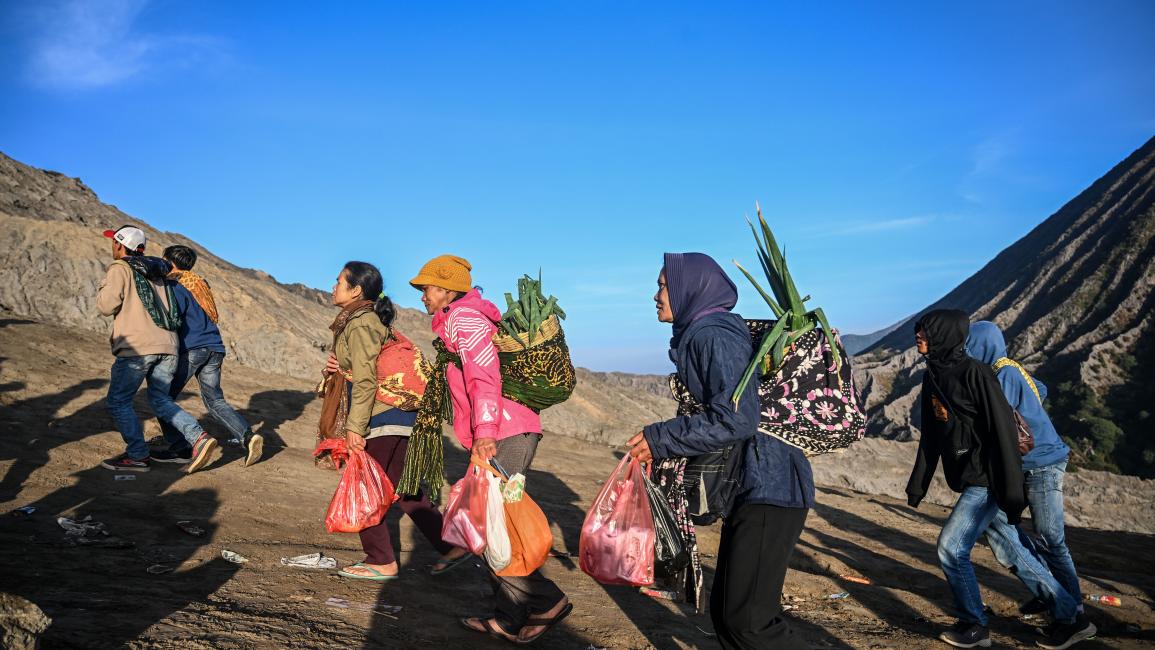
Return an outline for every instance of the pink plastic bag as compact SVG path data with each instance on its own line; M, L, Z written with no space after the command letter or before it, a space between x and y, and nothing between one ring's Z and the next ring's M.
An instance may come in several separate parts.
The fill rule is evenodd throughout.
M582 570L600 583L640 586L651 585L654 581L655 529L640 464L628 454L621 461L596 498L584 522L580 539L580 563Z
M486 529L488 482L487 471L471 463L465 476L452 486L443 517L442 539L449 544L467 549L475 555L483 555L487 545Z
M348 450L348 459L325 519L326 527L329 532L357 532L379 524L389 507L396 498L394 487L379 464L364 451Z

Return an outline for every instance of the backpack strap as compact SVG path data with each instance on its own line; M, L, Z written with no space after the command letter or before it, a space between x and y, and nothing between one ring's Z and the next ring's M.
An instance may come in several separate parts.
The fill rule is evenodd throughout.
M1010 366L1016 368L1027 382L1041 405L1043 401L1037 387L1036 383L1026 370L1018 363L1007 357L1002 357L993 364L993 368L996 373L1003 368Z

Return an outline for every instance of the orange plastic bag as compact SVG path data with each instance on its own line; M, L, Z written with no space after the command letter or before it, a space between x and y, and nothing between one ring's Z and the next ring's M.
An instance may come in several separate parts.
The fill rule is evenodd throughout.
M512 558L508 566L496 575L501 576L517 577L530 575L545 563L553 544L553 536L547 519L540 507L528 495L524 494L520 501L504 504L507 528L512 550Z
M625 455L598 495L586 517L581 533L579 554L581 569L600 583L644 586L653 584L656 540L654 521L646 490L641 466L631 455Z
M380 523L389 507L397 498L392 484L379 464L364 451L347 450L347 460L342 476L327 512L325 522L328 532L359 532ZM346 452L342 444L340 449L334 449L334 454Z
M482 555L486 547L486 508L489 483L485 471L479 466L471 464L463 478L452 486L443 517L442 539L449 544L467 549L475 555Z

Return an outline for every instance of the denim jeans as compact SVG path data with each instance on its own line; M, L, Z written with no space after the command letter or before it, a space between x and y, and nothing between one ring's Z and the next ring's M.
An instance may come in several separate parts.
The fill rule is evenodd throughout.
M1067 462L1062 462L1024 471L1028 502L1037 539L1028 536L1021 529L1016 530L1018 541L1047 565L1056 580L1077 604L1081 604L1082 594L1073 560L1065 541L1063 482ZM1017 572L1021 569L1013 564L1015 554L1009 553L1002 543L1005 535L987 536L997 559L1005 566Z
M997 546L1004 559L1012 563L1016 575L1031 592L1049 604L1055 619L1062 622L1072 622L1076 615L1076 602L1059 584L1044 565L1019 541L1018 529L1010 524L987 488L973 486L965 489L958 499L939 537L938 552L940 563L954 596L960 619L969 623L988 624L976 575L970 559L971 552L979 536L986 532L993 549Z
M147 382L147 393L150 404L155 414L161 422L169 426L190 445L204 432L197 420L181 409L169 394L177 365L177 356L156 354L130 357L118 357L111 368L111 376L106 404L116 426L126 444L128 456L137 460L149 457L149 449L144 439L143 428L133 406L133 399L141 384Z
M226 354L205 348L198 348L181 353L169 394L174 400L194 376L198 383L202 399L207 410L217 421L229 431L233 438L243 443L250 426L225 400L221 386L221 369ZM187 437L181 435L177 428L165 423L162 418L160 424L171 451L182 452L188 450Z

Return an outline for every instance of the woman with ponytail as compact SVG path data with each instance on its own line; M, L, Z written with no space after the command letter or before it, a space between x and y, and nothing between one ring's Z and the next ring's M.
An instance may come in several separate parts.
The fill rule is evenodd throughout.
M331 327L334 333L333 351L325 368L325 375L340 373L348 380L348 407L344 417L344 437L349 449L367 452L384 470L390 480L396 485L402 473L409 438L416 416L416 411L397 408L378 398L378 357L387 341L404 338L391 330L395 312L392 301L384 294L382 276L376 267L365 262L351 261L344 266L333 288L333 305L342 308ZM360 537L367 559L342 569L338 574L350 578L383 581L398 578L398 568L388 527L383 519L380 524L360 531ZM441 539L442 515L423 493L403 496L397 503L441 556L433 571L440 574L468 559L466 551L448 544Z

